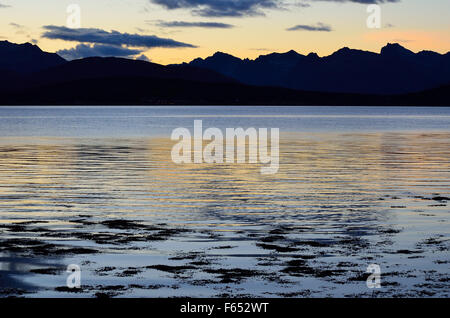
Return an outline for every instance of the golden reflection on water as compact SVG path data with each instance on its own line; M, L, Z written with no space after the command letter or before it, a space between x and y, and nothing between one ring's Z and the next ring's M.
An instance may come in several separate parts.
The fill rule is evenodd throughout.
M282 134L280 142L280 169L276 175L262 175L258 164L191 164L177 165L171 161L171 149L175 142L168 139L53 139L49 138L37 143L31 139L11 140L3 137L0 141L0 223L29 220L45 220L59 226L74 215L89 214L99 218L123 218L138 219L153 223L167 223L196 227L215 227L219 230L242 226L260 226L279 223L300 224L315 224L319 222L346 222L350 219L378 220L386 217L390 202L381 199L389 195L409 198L409 205L414 206L414 196L427 196L437 193L448 196L450 187L450 133L437 133L309 134Z

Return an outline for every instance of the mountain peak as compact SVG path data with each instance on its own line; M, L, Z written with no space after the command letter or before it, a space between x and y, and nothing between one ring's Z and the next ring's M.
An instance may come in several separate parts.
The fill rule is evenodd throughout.
M9 40L3 40L5 41L0 41L0 48L3 49L24 49L33 50L41 52L43 51L36 45L32 44L28 42L20 44L13 43L8 41Z
M443 55L437 52L432 51L428 50L422 50L415 55L422 58L433 59L438 59L445 55Z
M405 50L407 49L398 43L387 43L382 49L382 50L389 49L400 49Z
M299 56L300 54L294 50L291 50L285 53L286 55Z
M379 54L368 51L357 49L352 49L348 47L343 47L329 56L325 57L325 59L335 60L338 61L342 61L346 60L348 61L352 61L356 63L359 61L361 63L365 63L370 59L374 59Z
M313 52L310 53L306 56L311 59L320 59L320 58L317 53Z
M348 47L344 47L335 52L336 53L344 53L349 52L353 49L351 49Z
M218 51L214 53L213 56L224 56L231 55L220 51Z
M219 51L218 51L211 57L218 58L229 58L238 59L238 58L230 54Z
M334 57L339 56L348 56L349 54L350 53L354 51L355 50L353 50L348 47L344 47L340 49L330 55L330 56Z
M255 61L255 62L262 63L268 63L280 65L295 65L300 59L304 57L304 56L293 50L283 53L273 53L259 56Z
M355 51L356 50L353 50L348 47L344 47L340 49L331 54L329 57L343 57L350 56L351 53Z
M381 55L395 56L402 55L413 55L414 53L397 43L388 43L386 46L381 49Z
M228 69L237 67L243 63L243 60L240 59L229 54L218 51L211 56L204 59L198 58L190 62L189 65L199 67L208 68L217 72L227 75L227 71Z
M0 41L0 70L5 70L23 73L30 73L65 63L66 61L58 55L54 53L48 53L43 51L36 45L29 43L17 44L6 41Z

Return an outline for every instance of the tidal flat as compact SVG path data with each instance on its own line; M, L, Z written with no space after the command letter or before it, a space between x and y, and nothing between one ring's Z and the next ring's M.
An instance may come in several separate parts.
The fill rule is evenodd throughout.
M1 144L0 149L0 291L1 297L230 297L392 297L449 297L449 227L450 133L435 133L425 135L405 134L365 134L287 135L282 138L280 172L275 175L261 175L257 165L219 165L209 164L177 166L168 159L172 142L164 139L88 140L47 139L38 146L25 141L20 145ZM366 268L371 264L381 265L382 289L368 289ZM67 267L70 263L81 267L81 287L73 289L66 287Z

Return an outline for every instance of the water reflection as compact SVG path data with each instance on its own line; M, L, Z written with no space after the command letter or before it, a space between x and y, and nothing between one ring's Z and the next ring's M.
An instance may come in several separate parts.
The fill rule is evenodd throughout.
M259 165L240 164L232 165L223 164L177 165L171 161L170 152L174 142L163 138L97 139L43 139L38 144L32 139L10 140L3 137L0 142L0 238L3 243L12 238L31 239L66 247L70 246L94 248L101 253L121 253L128 249L128 256L150 251L155 254L174 256L179 251L204 252L227 242L238 249L223 255L232 266L239 264L235 257L255 254L270 256L273 252L298 251L300 245L327 249L320 252L311 250L316 255L348 257L347 261L356 263L375 254L387 263L389 258L388 245L399 250L406 245L410 248L422 239L434 236L448 236L448 209L446 205L429 204L433 195L450 196L450 133L438 133L351 133L335 134L321 133L309 134L295 133L282 135L280 147L280 169L277 175L261 175ZM33 260L8 254L10 249L3 247L1 285L36 291L18 277L27 271L22 268L40 266L46 263L47 256ZM159 233L160 245L142 238L144 227L131 228L127 233L129 240L103 239L125 228L104 228L105 220L138 220L144 225L188 229L174 239ZM30 222L36 227L26 230L16 230L11 226L22 222ZM381 233L396 233L400 229L404 232L388 240ZM404 262L401 269L410 271L414 266L410 260ZM445 250L433 255L439 258ZM426 213L434 215L431 222ZM259 269L252 259L254 270ZM124 257L123 267L128 263ZM200 247L195 242L203 242Z

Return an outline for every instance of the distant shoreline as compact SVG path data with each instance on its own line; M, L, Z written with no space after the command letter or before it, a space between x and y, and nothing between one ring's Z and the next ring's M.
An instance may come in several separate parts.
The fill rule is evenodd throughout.
M419 106L450 106L450 85L415 93L391 95L377 95L300 91L284 88L251 86L238 83L207 83L188 81L139 78L108 78L104 79L91 79L45 86L36 86L23 90L17 90L3 94L0 98L0 105L9 106L49 106L56 105L79 106L127 106L131 105L142 106L264 106Z

